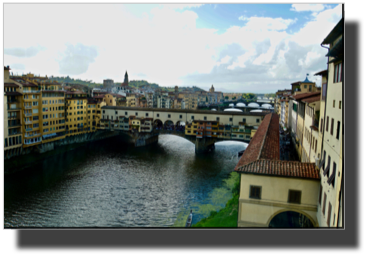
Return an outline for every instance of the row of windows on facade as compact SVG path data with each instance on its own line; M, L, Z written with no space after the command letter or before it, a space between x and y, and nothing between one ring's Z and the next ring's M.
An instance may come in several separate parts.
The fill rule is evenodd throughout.
M339 140L340 134L340 128L341 124L340 121L337 121L337 125L336 138L337 139ZM334 118L331 119L331 124L330 135L332 135L333 137L334 127ZM326 132L328 132L329 126L329 116L327 116L326 125ZM323 118L321 118L320 132L323 133L323 124L324 126Z
M259 123L260 121L260 119L256 119L256 123ZM183 115L179 115L179 118L182 119L183 117ZM150 115L147 113L145 113L145 116L147 117ZM215 119L218 121L220 121L220 118L218 117ZM168 114L168 118L171 118L171 114ZM207 120L207 118L208 117L204 116L204 120ZM246 120L247 119L243 118L243 122L246 122ZM191 116L191 119L194 120L194 116ZM159 115L158 113L156 117L160 117L160 113ZM128 115L128 112L125 112L125 115ZM136 112L135 115L138 116L138 112ZM229 118L229 121L232 121L232 118ZM103 110L103 114L105 114L105 110ZM115 114L118 114L117 110L116 112L115 110ZM111 119L113 119L112 117L111 115ZM108 115L107 118L108 120Z
M288 190L288 195L287 202L290 203L297 204L301 204L301 198L302 192L298 190ZM255 186L251 185L250 188L249 198L256 199L262 199L261 195L262 189L262 187L260 186Z
M314 152L316 153L317 151L317 139L312 135L314 134L311 134L307 128L306 126L305 128L305 133L304 135L306 139L311 146L311 149L316 151Z
M46 100L42 101L43 106L45 104L58 104L56 103L64 104L64 100L51 100L47 101L49 100Z
M15 137L5 138L5 147L17 145L22 143L22 141L21 136L16 137L18 136Z
M322 207L322 212L325 217L326 209L326 204L327 196L323 189L322 185L320 185L319 199L319 203ZM330 202L328 202L328 206L327 221L327 225L330 226L331 218L331 216L332 206ZM334 213L333 225L334 227L335 219L335 215ZM323 202L321 202L323 192L324 194Z

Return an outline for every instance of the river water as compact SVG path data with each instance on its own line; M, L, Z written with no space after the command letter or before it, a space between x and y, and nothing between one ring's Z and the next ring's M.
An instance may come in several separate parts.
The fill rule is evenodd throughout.
M169 135L160 135L158 144L140 148L133 148L123 142L121 136L91 143L67 152L53 156L32 167L4 177L4 227L184 227L187 216L192 208L194 215L193 224L205 217L209 216L210 212L224 207L227 201L232 197L231 190L234 183L230 180L225 181L233 170L239 159L237 153L246 148L247 144L238 142L225 142L217 143L214 152L196 156L194 144L180 137Z

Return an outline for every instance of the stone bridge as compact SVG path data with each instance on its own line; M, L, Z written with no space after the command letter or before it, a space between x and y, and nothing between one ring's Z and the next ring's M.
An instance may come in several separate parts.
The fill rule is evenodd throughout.
M216 121L223 125L228 125L235 126L241 124L249 126L256 126L260 125L262 120L267 113L263 112L220 112L204 110L165 109L157 108L142 108L111 106L104 106L102 109L102 115L101 119L105 120L114 121L119 120L121 116L128 118L132 116L140 119L145 118L152 118L155 127L155 123L160 123L163 127L168 124L178 127L184 123L185 124L192 123L192 121ZM144 146L158 141L158 134L170 134L182 137L190 141L195 144L196 153L202 153L214 149L215 142L227 140L238 141L248 143L250 140L245 140L230 138L222 138L212 137L196 138L196 136L186 135L184 131L169 130L161 129L157 130L153 129L152 133L141 133L133 131L127 132L132 139L132 141L136 147L140 146Z

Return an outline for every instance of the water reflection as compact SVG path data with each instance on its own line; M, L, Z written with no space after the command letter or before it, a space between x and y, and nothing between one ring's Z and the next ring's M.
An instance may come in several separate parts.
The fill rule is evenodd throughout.
M238 142L217 143L215 151L206 155L195 155L194 144L180 137L169 135L160 135L158 144L142 148L133 148L125 144L121 137L93 143L52 157L33 167L14 174L5 176L5 194L4 223L5 227L162 227L183 226L190 209L195 211L193 224L213 211L223 207L231 196L231 185L224 182L238 161L237 152L245 149L246 144Z

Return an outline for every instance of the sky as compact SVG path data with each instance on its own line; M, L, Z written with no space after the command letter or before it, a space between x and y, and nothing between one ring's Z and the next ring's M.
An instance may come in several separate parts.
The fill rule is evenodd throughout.
M9 66L14 74L31 73L50 76L68 76L100 83L105 79L112 79L116 82L123 82L125 71L128 71L129 80L144 80L164 86L197 86L207 90L213 85L216 91L268 93L290 88L292 82L304 80L307 73L309 79L319 85L321 78L313 73L326 69L327 61L326 56L327 50L319 45L342 17L342 6L337 4L4 4L4 65Z

